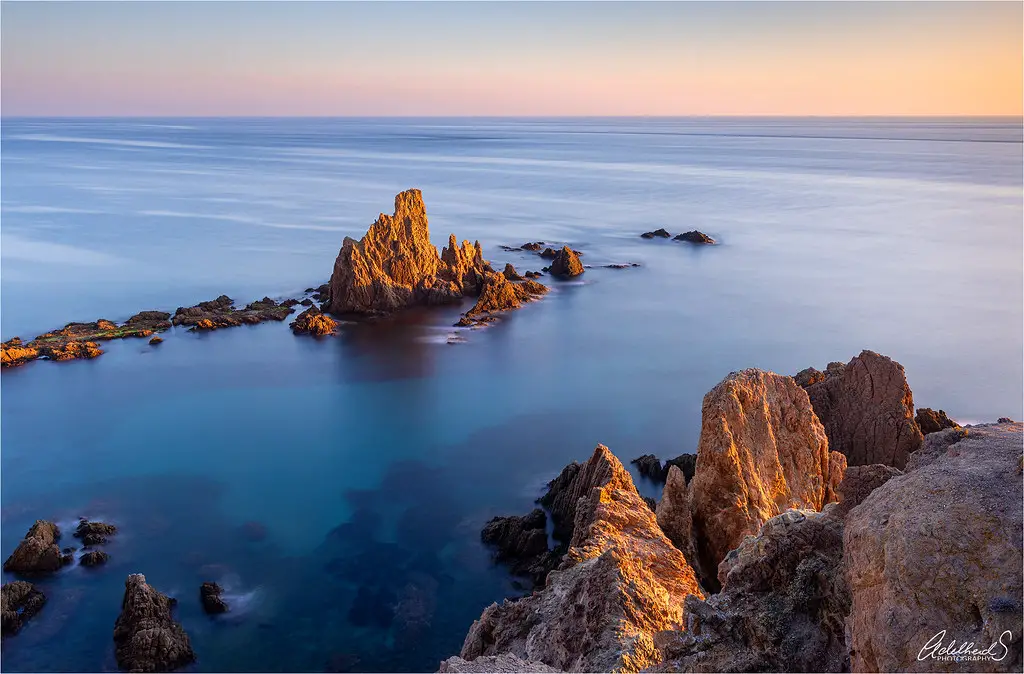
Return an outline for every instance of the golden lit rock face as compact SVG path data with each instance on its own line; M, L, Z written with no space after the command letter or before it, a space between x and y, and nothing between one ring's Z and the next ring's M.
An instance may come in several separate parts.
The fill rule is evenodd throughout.
M684 624L684 599L689 595L703 596L694 573L683 554L672 545L659 528L652 513L636 490L629 473L607 448L599 445L590 460L565 480L561 511L576 496L572 543L559 569L549 574L545 589L521 600L490 605L470 629L460 655L465 661L509 652L522 660L540 662L561 671L612 671L635 672L656 664L660 658L653 636L661 630L681 629Z
M690 540L695 551L694 562L706 583L716 584L719 564L748 535L756 534L767 520L791 508L817 510L837 499L835 491L846 468L845 458L830 451L824 429L813 412L806 393L789 377L752 368L730 375L703 398L702 425L694 478L685 490L676 483L666 485L661 513L675 512L671 519L664 513L660 519L669 537L685 547ZM690 532L684 531L686 519L678 514L688 500L692 524Z
M315 307L310 307L299 314L296 319L289 325L295 334L309 334L317 336L322 336L333 334L336 330L338 323L328 316L322 313Z
M396 195L394 215L381 214L359 242L346 237L335 263L329 286L329 297L324 306L324 310L338 314L372 314L389 313L412 305L431 305L457 302L465 295L478 293L489 265L483 259L479 242L471 244L467 241L459 248L453 234L440 255L430 240L425 207L420 190L412 189Z

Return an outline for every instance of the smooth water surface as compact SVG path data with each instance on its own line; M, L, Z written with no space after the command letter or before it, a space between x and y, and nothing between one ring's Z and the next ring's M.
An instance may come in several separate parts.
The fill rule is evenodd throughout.
M442 658L458 652L466 630L487 604L522 590L479 542L479 527L494 514L527 512L546 481L570 460L585 460L599 441L626 461L649 451L665 458L696 449L702 396L730 371L755 366L787 373L848 358L869 347L904 364L918 405L940 408L964 422L1023 416L1021 120L466 119L4 120L2 124L2 338L29 337L72 320L124 319L140 309L173 309L225 293L238 300L291 296L326 281L344 235L359 236L402 188L422 188L436 244L449 234L481 241L491 262L539 270L540 258L498 248L535 240L571 243L593 268L487 330L459 331L467 342L448 345L459 308L409 312L391 320L346 326L335 339L298 338L278 322L199 335L174 329L156 349L142 340L109 343L103 356L91 362L35 363L2 374L2 554L9 554L35 518L62 522L65 546L80 514L117 523L109 565L92 570L74 566L40 583L50 602L20 635L3 643L5 671L114 670L112 632L127 573L143 572L154 586L180 599L177 612L199 655L195 671L434 671ZM208 579L226 586L233 611L213 621L199 609L198 586ZM699 228L722 242L707 248L637 236L662 225L674 233ZM616 271L599 265L625 262L642 266Z

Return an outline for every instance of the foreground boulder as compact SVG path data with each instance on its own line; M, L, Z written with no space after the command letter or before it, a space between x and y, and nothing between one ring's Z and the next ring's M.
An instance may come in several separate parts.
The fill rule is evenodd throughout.
M824 431L812 409L806 393L789 377L753 368L730 375L703 398L701 430L694 477L688 484L679 479L666 484L658 514L663 530L681 550L694 552L693 561L707 587L716 588L718 564L749 535L756 534L767 520L791 508L820 511L827 503L837 500L836 490L847 464L843 456L830 450ZM681 514L689 510L689 519Z
M188 636L180 625L171 617L171 610L176 602L148 585L143 574L128 575L121 613L115 622L114 635L117 663L122 670L136 672L170 671L191 663L196 659Z
M29 530L16 549L6 561L3 566L3 571L26 575L34 575L52 573L60 569L64 562L60 548L57 543L60 536L59 528L51 522L38 519Z
M3 585L0 589L0 609L2 609L2 624L0 624L0 631L5 636L17 633L27 621L40 611L46 602L46 597L30 583L23 581L15 581Z
M846 516L844 558L853 604L847 622L853 671L1021 671L1022 593L1022 536L1022 424L972 426L966 435L944 430L945 439L936 438L935 449L909 467L905 475L892 477ZM943 658L943 650L953 641L957 648L970 643L989 654L963 662Z
M336 260L324 304L324 311L337 314L373 314L390 313L413 305L434 305L456 303L464 296L479 294L485 272L491 268L483 258L479 242L471 244L467 241L459 248L453 234L440 255L430 240L426 211L420 190L412 189L396 195L394 215L381 214L359 242L347 236Z
M703 601L694 595L686 599L686 631L661 632L655 639L662 651L665 660L652 671L719 672L849 672L849 657L845 643L844 620L850 608L850 595L843 573L843 522L830 514L836 506L831 504L822 512L789 510L768 520L756 535L748 537L722 562L718 572L723 591Z
M796 379L801 382L811 382L804 385L816 415L825 429L831 450L840 452L846 456L849 465L885 464L900 469L905 467L908 455L918 449L923 441L922 433L914 419L913 397L902 366L888 357L866 350L844 366L833 362L824 373L809 369L797 374Z
M606 447L599 445L590 460L570 471L569 477L555 485L561 490L555 500L564 518L570 494L576 494L570 547L558 570L550 572L544 589L528 597L489 606L470 629L459 657L467 661L508 653L525 662L540 662L561 671L639 671L660 661L653 635L660 631L681 628L684 622L683 600L690 594L703 595L692 570L683 556L659 530L653 514L636 491L628 472Z
M566 278L578 276L584 273L584 268L579 259L578 253L567 246L563 246L555 255L549 270L552 275Z
M917 424L923 435L937 432L947 428L951 428L955 429L960 428L959 424L949 418L943 410L935 411L929 408L918 408L915 418Z
M330 317L324 314L316 307L310 306L309 308L301 312L290 325L291 328L295 334L308 334L316 336L324 336L332 334L337 330L337 322Z

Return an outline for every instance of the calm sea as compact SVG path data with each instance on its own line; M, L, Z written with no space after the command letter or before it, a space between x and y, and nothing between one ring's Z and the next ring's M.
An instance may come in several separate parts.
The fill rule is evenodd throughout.
M3 644L5 671L114 670L112 634L127 574L137 572L180 601L177 612L198 654L195 671L434 671L440 659L457 652L468 627L486 605L521 590L479 542L479 527L494 514L527 512L547 479L603 442L625 461L644 453L672 456L696 449L702 396L730 371L755 366L789 374L874 349L903 363L919 406L941 407L962 423L1024 416L1021 119L592 119L6 119L2 121L1 337L29 337L72 320L123 319L141 309L173 309L225 293L238 300L290 296L326 281L344 235L359 236L401 189L422 188L435 241L479 239L492 262L538 270L539 258L498 248L535 240L571 243L594 268L490 329L464 333L466 344L447 345L459 309L413 312L376 324L350 325L330 341L297 338L278 323L198 335L174 329L158 349L141 340L110 343L97 361L31 365L2 374L2 555L7 556L35 518L56 519L69 531L79 514L117 523L109 565L93 571L73 566L40 584L50 601L24 632ZM215 621L201 614L197 587L208 579L226 586L233 612ZM698 228L722 242L707 249L637 235L662 225L674 233ZM641 267L615 271L598 265L630 262Z

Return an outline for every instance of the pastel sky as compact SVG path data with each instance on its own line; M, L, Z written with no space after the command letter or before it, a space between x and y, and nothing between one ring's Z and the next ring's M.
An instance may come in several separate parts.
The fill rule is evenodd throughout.
M5 2L0 7L0 111L5 116L156 115L1020 115L1022 111L1022 2L695 3L437 3L75 2L71 3Z

